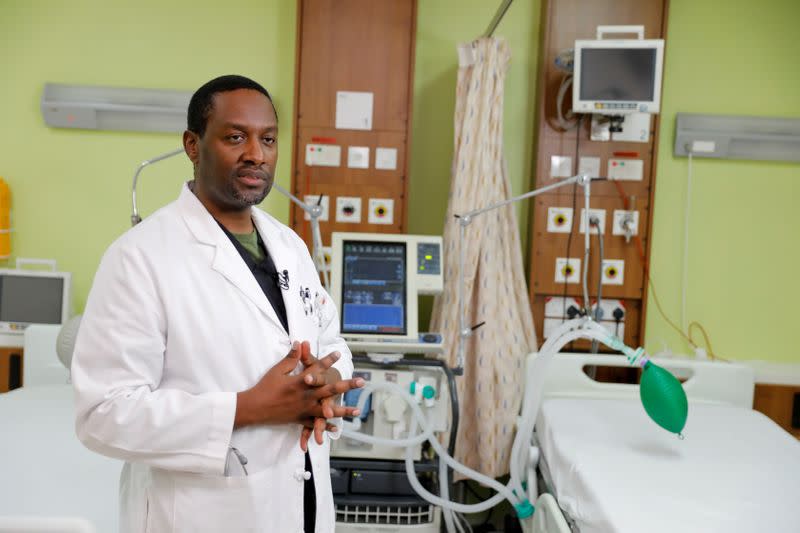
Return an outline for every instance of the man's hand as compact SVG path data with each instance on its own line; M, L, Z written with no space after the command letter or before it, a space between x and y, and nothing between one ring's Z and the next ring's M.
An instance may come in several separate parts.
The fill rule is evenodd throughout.
M364 380L360 378L345 380L327 378L333 374L326 373L336 358L324 358L318 361L311 373L314 375L325 374L324 383L322 378L313 378L314 387L305 382L306 372L299 375L291 375L300 361L302 348L300 343L295 342L287 356L270 369L255 386L237 394L237 400L234 427L239 427L255 424L277 424L299 423L307 427L313 419L323 418L322 432L325 428L324 419L345 416L357 416L357 409L337 406L330 402L324 408L321 401L327 398L333 398L349 390L363 386ZM310 358L310 345L304 343L309 351Z
M302 374L305 384L310 387L319 388L341 381L341 376L337 369L330 367L341 357L339 352L333 352L321 359L315 358L311 353L309 342L302 342L300 350L300 360L305 368ZM330 431L335 428L325 420L341 415L336 415L338 395L323 398L320 402L323 413L323 418L318 417L314 419L312 424L304 427L301 434L300 444L302 451L307 451L307 444L313 431L316 443L323 444L323 434L326 429ZM360 412L354 407L352 413L344 416L359 416Z

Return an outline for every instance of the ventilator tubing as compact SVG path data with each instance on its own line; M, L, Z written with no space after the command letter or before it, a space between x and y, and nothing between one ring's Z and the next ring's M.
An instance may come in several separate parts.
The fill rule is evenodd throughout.
M501 502L504 498L516 504L521 502L508 488L494 479L473 470L453 459L433 435L433 426L427 419L414 398L398 385L393 383L366 384L357 404L363 409L367 395L372 391L385 391L401 397L410 407L413 415L410 431L412 438L397 440L380 438L353 431L347 423L343 430L343 435L352 439L377 445L407 448L406 457L406 471L411 484L421 497L430 503L461 513L475 513L482 512ZM414 447L425 440L430 442L441 461L462 474L498 491L497 495L481 503L468 505L443 499L429 492L421 485L416 477L411 457ZM422 425L423 433L416 436L417 427Z
M521 520L532 515L532 507L525 497L526 492L522 485L527 458L524 452L530 444L541 401L546 368L553 356L567 344L581 338L596 340L616 349L623 344L590 318L582 317L566 322L554 330L542 347L533 363L535 371L530 373L533 381L526 384L526 395L523 405L520 424L512 446L509 483L505 485L458 462L450 456L433 434L433 426L423 413L415 398L397 384L389 383L367 384L358 401L358 408L363 411L367 397L373 391L385 391L401 397L410 407L413 415L408 438L395 440L380 438L359 432L360 420L355 418L355 423L346 423L342 433L348 438L376 445L406 448L405 459L406 473L412 487L425 500L444 509L460 513L477 513L485 511L507 499L516 509ZM430 442L440 459L440 474L441 496L434 495L425 489L417 479L413 463L413 448L426 440ZM447 486L445 464L463 475L497 491L495 495L485 501L474 504L466 504L450 501ZM452 517L445 514L448 530L452 529ZM422 427L422 433L417 434L418 427Z

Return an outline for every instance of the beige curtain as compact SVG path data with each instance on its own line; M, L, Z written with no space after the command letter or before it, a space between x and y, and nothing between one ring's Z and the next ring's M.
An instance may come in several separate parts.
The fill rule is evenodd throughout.
M457 460L491 477L497 477L507 473L516 420L523 391L525 356L537 346L523 269L519 231L513 206L497 209L476 217L466 230L464 243L459 243L459 228L454 216L511 197L511 188L504 168L503 147L503 106L504 84L510 56L506 40L488 37L463 46L459 51L460 63L455 114L455 142L450 191L444 235L445 255L445 291L434 303L431 330L443 332L450 365L456 365L459 324L458 295L459 244L465 245L465 295L468 326L485 321L466 344L464 376L457 378L460 403L460 418L455 453Z

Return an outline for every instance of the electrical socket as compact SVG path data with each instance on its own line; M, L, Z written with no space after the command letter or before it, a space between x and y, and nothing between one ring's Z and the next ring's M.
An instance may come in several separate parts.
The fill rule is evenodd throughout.
M582 308L582 303L577 299L573 297L564 298L559 296L555 296L551 297L546 297L545 302L544 316L547 318L556 318L562 321L565 317L567 311L571 306L579 310Z
M601 299L599 306L599 316L595 319L602 321L609 321L616 322L616 318L614 316L614 311L618 309L622 312L622 318L619 320L624 323L626 314L624 303L618 299ZM594 301L591 307L591 316L594 320L596 316L596 312L598 305L597 301Z

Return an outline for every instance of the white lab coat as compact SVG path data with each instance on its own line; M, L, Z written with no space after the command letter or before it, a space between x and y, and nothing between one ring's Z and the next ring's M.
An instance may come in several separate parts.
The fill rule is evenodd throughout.
M121 479L121 530L125 532L302 532L304 455L299 446L300 425L253 426L233 431L236 393L250 388L289 351L292 340L309 340L317 357L338 350L342 356L334 365L345 380L352 375L351 353L339 335L338 317L333 303L322 287L305 244L293 231L255 207L252 217L279 272L288 271L289 289L282 291L290 330L287 336L266 296L229 239L185 184L179 198L124 234L106 252L97 271L78 336L72 366L78 436L85 445L102 454L126 460ZM333 532L335 519L329 469L329 438L320 446L309 444L317 497L316 533ZM248 459L246 477L229 447L234 446ZM229 460L229 476L222 475Z

